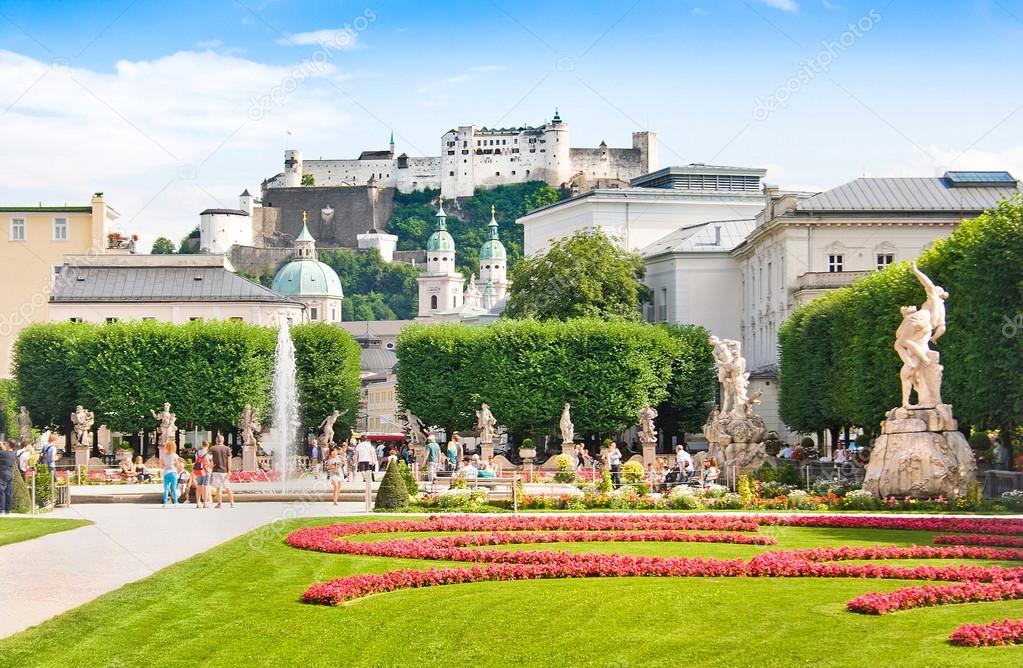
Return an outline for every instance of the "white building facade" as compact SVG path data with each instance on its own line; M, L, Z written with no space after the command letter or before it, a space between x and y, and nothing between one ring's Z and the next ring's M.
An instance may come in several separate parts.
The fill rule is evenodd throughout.
M583 229L600 229L609 236L619 239L623 248L639 251L681 228L716 221L750 219L764 207L760 183L766 171L761 169L724 167L693 164L680 167L670 167L632 180L630 188L614 189L601 188L534 210L516 221L524 227L524 254L529 255L547 250L553 242Z

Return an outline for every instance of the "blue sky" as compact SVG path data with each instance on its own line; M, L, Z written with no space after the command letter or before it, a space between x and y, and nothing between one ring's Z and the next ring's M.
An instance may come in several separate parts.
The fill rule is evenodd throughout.
M280 171L284 147L302 148L307 157L350 157L365 148L383 148L393 127L400 150L415 155L438 155L441 132L459 124L504 125L541 123L559 108L577 146L628 146L632 130L653 129L660 136L662 165L697 161L768 167L770 183L809 190L830 187L861 175L930 175L944 167L1008 169L1023 177L1023 95L1018 64L1023 61L1023 2L1016 0L948 2L805 0L724 0L716 2L419 2L213 1L201 2L0 2L0 143L7 158L0 167L0 201L7 203L82 201L100 189L123 215L124 228L142 234L144 248L158 233L178 239L196 224L200 209L235 205L237 193Z

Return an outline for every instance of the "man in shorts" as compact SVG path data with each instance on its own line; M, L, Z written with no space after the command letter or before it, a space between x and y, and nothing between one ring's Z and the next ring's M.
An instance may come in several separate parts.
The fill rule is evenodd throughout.
M216 493L216 507L221 508L223 492L226 489L230 506L234 508L233 492L230 487L231 459L231 449L225 445L223 435L217 435L216 443L210 450L210 456L213 462L213 468L210 481L210 485Z
M356 447L356 451L357 471L363 473L363 480L372 479L373 474L375 467L377 458L375 449L369 442L364 440L358 443Z

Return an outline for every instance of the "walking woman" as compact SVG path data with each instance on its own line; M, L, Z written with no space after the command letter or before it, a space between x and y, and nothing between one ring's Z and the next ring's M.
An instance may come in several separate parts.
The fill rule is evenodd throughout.
M163 476L163 507L167 508L168 496L172 499L175 506L178 505L177 491L178 465L178 457L176 454L176 444L172 441L167 441L164 445L163 452L160 457L162 466Z
M344 477L342 468L341 453L339 449L329 448L326 462L327 476L332 486L332 493L333 505L338 505L338 499L341 483Z

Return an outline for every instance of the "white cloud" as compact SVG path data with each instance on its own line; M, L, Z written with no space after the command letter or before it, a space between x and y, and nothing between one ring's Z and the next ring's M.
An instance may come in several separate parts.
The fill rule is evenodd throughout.
M794 12L798 11L798 5L795 0L761 0L762 3L773 8L788 12Z
M1023 179L1023 144L1007 148L1000 151L985 151L971 148L963 149L941 147L933 144L913 150L912 154L904 161L891 166L887 170L887 176L937 176L948 170L1007 171L1019 179Z
M277 44L285 46L327 46L340 50L350 50L358 47L358 34L350 28L339 28L335 29L326 29L290 34L276 40Z
M195 225L200 210L213 206L235 206L237 194L244 188L255 189L261 179L278 171L287 128L314 142L335 134L350 121L341 99L332 84L349 76L330 63L302 63L291 66L268 65L209 51L183 51L149 61L118 61L112 73L74 67L59 69L43 62L0 49L0 142L5 155L19 158L0 162L0 202L86 202L93 191L104 191L109 202L121 212L126 231L140 233L142 249L160 234L177 240ZM265 162L253 163L252 156L265 156Z

